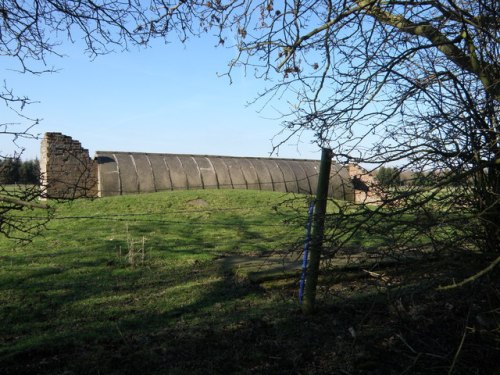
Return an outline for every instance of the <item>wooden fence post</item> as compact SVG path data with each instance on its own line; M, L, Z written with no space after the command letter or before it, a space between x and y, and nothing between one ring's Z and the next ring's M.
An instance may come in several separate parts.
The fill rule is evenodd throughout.
M324 147L322 151L315 206L311 239L310 258L307 272L304 298L302 306L303 313L310 314L314 312L316 293L316 289L318 281L320 260L321 256L321 250L323 242L325 217L328 195L330 173L333 154L332 150Z

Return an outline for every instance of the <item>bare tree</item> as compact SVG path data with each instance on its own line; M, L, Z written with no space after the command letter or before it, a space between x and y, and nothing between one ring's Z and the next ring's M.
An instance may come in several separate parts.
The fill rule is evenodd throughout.
M417 1L344 0L282 1L265 0L249 1L153 0L149 2L108 0L96 2L75 2L67 0L3 1L0 9L1 21L0 47L3 57L16 60L21 73L39 74L55 69L46 65L46 56L58 54L58 45L65 40L84 39L88 54L94 57L116 48L125 49L131 44L146 45L152 37L177 38L184 42L192 35L214 33L222 46L235 48L238 52L228 71L240 67L269 82L269 87L259 98L264 101L285 98L291 104L289 113L283 114L284 131L275 148L304 132L312 132L318 145L331 147L340 161L369 163L375 168L387 162L398 163L403 168L433 177L430 186L393 191L379 211L391 209L397 213L424 209L434 197L439 199L441 209L432 212L440 218L429 220L437 226L450 225L442 221L453 217L453 223L468 223L454 229L465 250L472 248L486 254L498 254L500 232L497 219L500 215L499 111L500 103L499 26L500 3L495 0L439 0ZM8 106L18 105L20 115L29 98L15 95L5 84L0 96ZM30 126L27 131L12 132L14 136L30 136ZM8 124L3 124L4 134L10 133ZM466 215L468 220L456 220L462 215Z
M109 0L93 2L89 1L49 0L17 1L8 0L0 2L0 52L3 60L21 74L42 74L56 71L55 67L49 66L47 62L49 56L61 56L60 47L64 41L72 42L81 38L85 44L86 51L91 58L110 52L113 48L126 49L129 44L145 44L148 33L136 33L136 26L149 24L147 18L147 8L139 1L123 1ZM23 217L23 211L41 211L47 221L51 217L46 205L37 202L41 193L37 187L29 186L18 186L15 188L1 187L0 196L0 232L13 237L29 237L43 227L44 220L31 221ZM24 111L26 106L33 102L29 97L18 93L4 80L0 93L0 99L18 121L0 123L0 134L5 137L10 137L14 143L21 138L38 138L36 127L40 120L27 116ZM19 158L23 151L19 145L15 155L0 154L0 159ZM43 223L33 226L33 222Z
M494 0L450 0L406 1L352 0L282 1L256 1L182 1L155 7L158 13L151 30L161 36L175 31L183 38L190 33L200 33L213 29L222 44L228 45L229 35L234 38L238 54L229 71L238 66L253 70L256 77L268 80L270 86L260 99L265 101L285 97L291 104L290 112L283 115L284 132L276 147L305 132L312 132L318 145L332 147L340 161L355 161L370 164L375 168L388 162L397 163L403 168L434 176L432 186L397 191L383 207L402 208L423 207L433 198L439 197L447 213L467 214L467 227L476 226L474 238L463 228L464 235L481 253L498 254L500 231L497 219L500 215L499 111L500 105L499 23L500 3Z
M470 324L470 312L476 310L476 321L481 314L498 310L498 285L492 271L499 265L500 212L500 2L496 0L401 0L224 1L181 1L167 4L158 10L153 29L162 36L175 31L182 36L212 30L224 46L230 46L232 39L239 54L231 63L228 75L238 66L270 84L258 99L264 102L283 99L290 103L290 111L283 114L283 132L275 147L307 132L313 134L316 144L331 148L340 162L358 162L375 169L383 165L397 165L400 170L411 170L415 176L427 176L425 185L418 183L392 188L378 206L338 204L338 212L327 219L328 235L324 242L331 255L355 251L402 264L408 260L438 258L450 269L444 290L467 286L473 291L451 300L450 306L460 304L466 313L457 313L451 326L442 321L443 332L429 331L410 343L403 340L413 363L405 370L425 373L437 364L419 365L421 352L434 353L449 365L447 373L459 372L459 353L470 351L470 359L478 355L473 346L464 345L467 329ZM452 361L434 343L443 339L446 330L462 338L457 346L451 338L447 350L456 353ZM437 286L435 281L417 285L422 295L433 296ZM470 267L469 273L461 274L447 260L457 258ZM410 286L410 280L387 287L387 293ZM494 335L479 344L486 347L498 337ZM370 273L382 283L384 275ZM463 366L463 373L471 372L473 367ZM420 352L414 349L413 344L420 345ZM426 312L431 315L435 309L430 307Z
M373 237L378 241L376 248L360 249L398 260L417 256L469 254L481 261L484 268L456 285L462 286L486 279L499 264L500 214L500 2L496 0L219 0L110 0L91 1L47 0L19 1L5 0L0 4L0 50L4 59L14 59L22 73L38 74L55 69L46 65L46 56L59 54L58 45L64 40L83 39L90 56L94 57L115 48L126 49L129 44L147 44L151 38L178 39L185 43L191 35L213 34L224 48L234 48L237 53L228 70L228 77L237 68L268 82L268 89L257 98L265 103L285 99L290 105L290 111L283 114L283 130L275 148L305 133L313 134L316 144L331 148L340 162L357 162L375 168L388 163L425 177L425 184L416 183L390 189L378 206L338 204L338 213L326 219L330 230L325 242L333 253L348 250L359 236ZM492 285L488 293L472 298L462 322L463 335L452 359L448 361L449 351L432 356L449 364L448 373L453 373L466 336L472 311L492 300L491 312L498 311L498 286ZM31 196L7 197L1 199L6 206L0 213L2 224L12 210L36 209ZM31 100L13 93L6 82L0 96L5 103L23 115L22 108ZM401 339L413 360L407 372L432 349L425 348L418 353L411 344ZM14 136L30 136L29 126L37 121L30 122L27 131L12 132ZM3 133L10 134L12 127L2 124Z
M269 82L269 88L258 98L265 101L283 98L290 102L290 112L283 114L284 130L275 147L311 131L318 145L332 148L341 162L355 161L370 164L375 168L387 162L398 163L403 168L433 177L431 186L396 189L381 208L400 211L425 208L432 198L439 197L442 203L439 220L430 220L441 226L445 217L467 214L466 224L458 232L466 250L471 245L483 253L498 254L500 232L497 219L500 215L499 110L500 105L499 26L500 3L495 0L478 0L381 1L377 0L250 1L152 0L148 2L107 0L96 2L75 2L67 0L22 1L4 1L0 9L1 21L0 47L3 57L13 59L22 73L39 74L55 69L46 65L47 55L58 55L58 45L65 40L83 39L88 53L92 58L116 48L125 49L131 44L146 45L152 37L176 38L184 42L192 35L214 33L222 46L236 48L237 56L230 64L228 76L238 66ZM4 102L20 115L29 98L17 95L5 84L0 95ZM33 120L24 131L11 131L9 124L2 124L3 133L18 136L31 136L31 126L38 121ZM470 225L479 228L470 237Z

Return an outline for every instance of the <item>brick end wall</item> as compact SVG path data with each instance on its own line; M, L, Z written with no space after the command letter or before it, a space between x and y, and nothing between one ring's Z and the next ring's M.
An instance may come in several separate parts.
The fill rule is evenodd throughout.
M369 172L357 164L349 164L348 167L349 173L354 189L354 202L360 204L380 204L385 200L385 195L374 176Z
M98 193L97 174L97 163L90 158L88 150L83 148L79 142L71 138L60 133L46 133L41 143L41 155L40 159L41 181L41 195L43 199L69 199L86 197L91 198L97 197Z

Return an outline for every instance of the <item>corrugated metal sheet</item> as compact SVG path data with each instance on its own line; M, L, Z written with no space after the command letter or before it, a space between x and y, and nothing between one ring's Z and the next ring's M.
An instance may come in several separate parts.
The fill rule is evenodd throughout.
M182 189L250 189L307 194L316 194L319 165L319 161L311 160L264 158L169 154L112 152L100 151L95 154L98 165L99 196L107 196ZM348 171L344 166L332 164L329 195L334 198L352 201L354 196L353 188Z

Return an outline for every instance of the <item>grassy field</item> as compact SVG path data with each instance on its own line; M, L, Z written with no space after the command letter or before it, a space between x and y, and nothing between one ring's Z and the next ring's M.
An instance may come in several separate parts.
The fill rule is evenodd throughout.
M447 306L443 296L433 293L421 297L414 285L438 285L440 279L428 279L443 272L443 264L438 260L425 263L425 275L416 264L378 270L375 274L391 279L393 296L388 304L387 285L383 287L374 275L358 269L343 268L341 273L323 275L320 303L318 314L304 318L297 303L298 275L294 273L253 282L235 260L239 257L260 257L264 266L268 255L280 260L303 237L307 203L306 198L267 192L215 191L183 191L54 203L55 215L43 235L35 238L31 244L21 245L3 238L0 243L0 374L364 374L422 373L446 373L452 365L456 374L468 373L470 367L454 365L453 360L462 330L449 331L440 341L441 349L411 339L419 329L429 333L431 342L438 340L431 333L445 330L464 314L462 305ZM402 276L414 278L416 283L398 287ZM478 358L468 346L461 355ZM490 362L491 351L483 350L481 356ZM426 316L419 306L431 308L433 314ZM488 374L493 365L478 373ZM478 338L466 342L476 345Z

